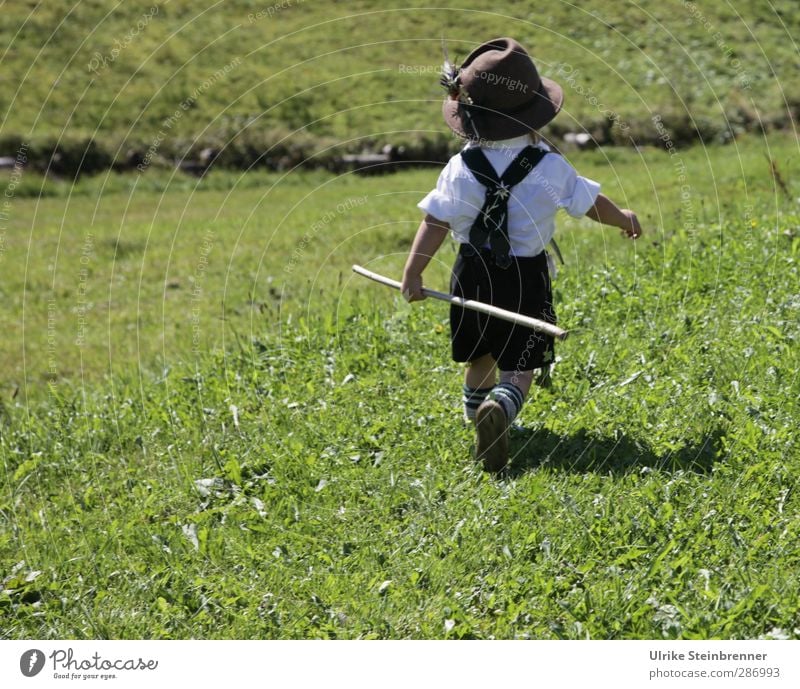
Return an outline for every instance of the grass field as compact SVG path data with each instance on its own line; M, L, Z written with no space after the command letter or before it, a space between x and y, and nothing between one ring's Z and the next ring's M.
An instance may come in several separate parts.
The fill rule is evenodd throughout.
M0 260L5 274L0 293L10 306L9 337L0 340L0 364L11 389L19 388L23 399L45 390L48 380L62 386L96 382L111 374L157 374L176 363L195 360L198 352L222 351L239 337L246 341L283 317L334 312L340 299L364 292L385 304L391 296L351 280L350 265L367 262L375 269L398 277L420 215L415 205L436 180L435 168L384 177L334 176L321 173L254 174L214 173L200 180L169 173L88 177L73 185L24 173L13 189ZM613 267L618 260L634 261L643 246L663 258L663 244L686 226L697 240L736 223L794 206L770 174L770 158L785 185L797 177L798 165L791 137L777 136L767 139L749 138L730 146L696 147L671 157L655 148L632 152L612 148L577 154L570 159L583 174L602 181L608 194L640 212L649 232L636 253L609 233L598 232L591 222L561 218L561 245L571 266L564 280ZM446 288L450 256L446 252L429 279ZM592 291L591 283L575 283L569 290ZM672 273L665 263L664 279Z
M512 440L512 472L500 481L481 473L470 457L472 437L459 420L460 369L448 359L446 312L437 302L408 306L394 294L350 275L351 262L397 276L420 216L414 205L435 181L435 168L381 177L213 173L199 182L162 173L84 178L76 185L24 175L14 184L0 255L7 316L0 360L4 383L0 413L0 633L6 638L798 638L798 474L800 251L797 142L786 134L678 151L604 149L570 158L583 174L602 180L606 193L638 211L648 233L635 245L589 222L561 218L559 238L567 263L556 283L558 317L573 334L559 349L552 391L539 391L525 408ZM430 286L444 287L452 249L444 249L426 277Z
M501 9L470 0L451 8L366 1L198 2L159 0L149 5L93 0L74 3L0 2L0 154L29 165L0 173L0 297L4 302L0 361L0 639L207 638L798 639L800 574L800 376L800 159L794 122L800 102L793 91L800 7L794 0L728 3L504 3ZM533 393L511 434L511 470L499 478L482 473L472 457L473 436L460 418L461 367L449 361L447 310L437 301L408 305L397 294L352 275L353 262L398 278L421 214L414 205L436 182L436 165L381 176L335 175L320 168L343 152L395 143L428 162L457 145L440 120L441 37L457 59L486 38L511 34L528 47L543 73L565 86L566 108L546 134L585 131L610 147L565 153L576 167L642 220L646 234L634 244L587 220L560 217L558 239L567 261L554 285L559 323L572 334L558 349L552 388ZM220 152L217 165L199 180L172 170L208 146ZM445 290L454 248L447 244L425 274L427 285ZM139 163L143 174L108 170Z
M396 143L425 152L424 142L448 141L438 123L441 94L438 84L442 36L447 38L452 57L463 58L481 39L512 34L529 48L544 73L565 85L566 106L553 131L588 131L600 140L627 144L658 139L651 117L661 115L678 141L727 139L744 130L790 126L799 104L794 90L786 88L797 68L797 48L793 34L800 21L800 10L795 0L699 3L671 0L614 5L598 0L576 4L558 2L535 8L525 1L505 2L500 9L472 0L444 9L421 2L286 0L277 2L158 0L149 5L103 1L73 3L14 2L3 4L0 106L0 154L13 157L21 142L27 143L29 159L69 176L79 167L98 168L127 160L133 151L153 165L169 165L208 146L221 150L220 164L240 167L256 163L260 155L298 159Z

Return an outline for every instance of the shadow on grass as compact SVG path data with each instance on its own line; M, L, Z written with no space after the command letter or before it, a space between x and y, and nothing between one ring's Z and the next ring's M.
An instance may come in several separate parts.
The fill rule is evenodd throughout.
M643 441L631 438L623 434L615 438L592 435L582 429L573 435L562 436L545 429L519 429L512 432L510 439L510 451L511 463L507 475L512 478L542 467L564 472L622 475L639 471L644 467L670 471L681 470L707 474L721 455L721 430L715 430L700 443L693 445L686 445L675 451L658 454Z

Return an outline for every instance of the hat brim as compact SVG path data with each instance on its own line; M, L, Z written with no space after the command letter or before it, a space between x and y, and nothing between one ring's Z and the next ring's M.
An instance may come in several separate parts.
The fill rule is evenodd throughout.
M444 118L448 126L458 135L470 139L500 140L523 135L532 129L541 128L551 121L561 110L563 103L563 88L553 80L541 76L541 87L528 104L517 112L506 113L475 105L462 105L459 101L449 98L444 101L442 108Z

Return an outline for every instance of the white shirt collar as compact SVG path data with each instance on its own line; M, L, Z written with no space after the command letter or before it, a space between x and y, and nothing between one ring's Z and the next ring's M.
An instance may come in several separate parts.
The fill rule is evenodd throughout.
M529 136L526 134L509 139L492 141L487 140L471 141L467 144L466 148L472 148L478 146L482 148L500 150L521 149L531 144ZM550 150L549 146L542 140L534 146L546 151Z

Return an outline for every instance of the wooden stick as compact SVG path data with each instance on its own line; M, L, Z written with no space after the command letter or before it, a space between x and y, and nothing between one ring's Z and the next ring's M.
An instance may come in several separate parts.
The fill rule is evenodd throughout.
M472 310L520 325L541 332L548 334L560 340L566 339L568 332L548 322L506 310L484 303L472 300L466 300L456 296L423 287L423 292L426 296L441 300L463 308ZM401 283L368 270L358 265L353 265L352 269L356 273L381 284L400 290Z

